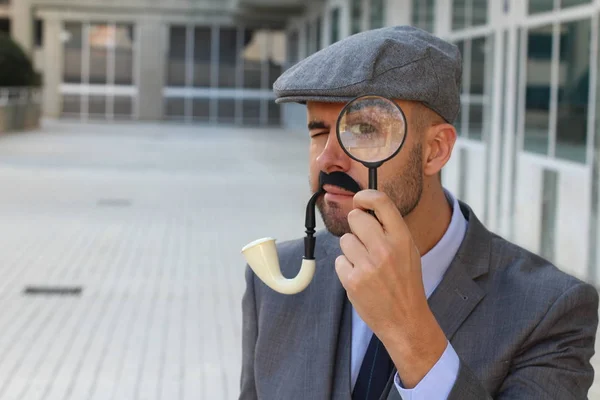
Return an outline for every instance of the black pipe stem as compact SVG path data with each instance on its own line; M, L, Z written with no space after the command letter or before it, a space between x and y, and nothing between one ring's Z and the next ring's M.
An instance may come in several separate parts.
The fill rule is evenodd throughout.
M377 190L377 167L369 167L369 189ZM368 213L372 215L373 216L375 216L375 212L372 210L368 210Z
M316 206L316 202L319 196L325 192L322 188L311 197L307 205L306 210L305 226L306 228L306 237L304 238L304 242L305 252L304 259L314 260L314 255L316 243L316 238L314 237L316 224L315 211Z

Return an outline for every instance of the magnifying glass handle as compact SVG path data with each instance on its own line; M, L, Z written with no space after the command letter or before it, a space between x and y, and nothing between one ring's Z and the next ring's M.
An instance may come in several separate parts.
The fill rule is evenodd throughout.
M369 167L369 189L377 190L377 168L375 167ZM375 212L373 210L369 210L368 213L374 216L375 216Z
M375 167L370 167L369 170L369 189L377 190L377 168Z

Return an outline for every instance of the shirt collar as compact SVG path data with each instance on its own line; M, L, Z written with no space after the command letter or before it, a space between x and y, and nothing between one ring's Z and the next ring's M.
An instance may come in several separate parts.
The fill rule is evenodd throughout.
M422 271L423 282L427 298L431 295L441 281L445 273L455 256L464 238L467 227L467 221L462 213L458 201L448 190L444 189L444 191L449 203L452 207L452 217L449 225L444 235L438 243L428 252L421 257Z

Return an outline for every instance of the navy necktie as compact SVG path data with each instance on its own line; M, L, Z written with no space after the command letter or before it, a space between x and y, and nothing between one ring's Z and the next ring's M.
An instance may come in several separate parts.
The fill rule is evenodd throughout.
M378 400L382 393L394 369L394 365L382 342L373 334L361 366L358 377L353 390L352 397L353 400Z

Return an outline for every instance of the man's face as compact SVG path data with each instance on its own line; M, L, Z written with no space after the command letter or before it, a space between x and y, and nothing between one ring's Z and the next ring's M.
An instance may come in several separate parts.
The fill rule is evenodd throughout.
M310 167L310 186L313 193L319 189L319 173L343 172L357 182L361 189L368 189L368 169L348 156L341 147L336 137L336 122L344 104L340 103L326 103L308 102L307 107L310 141L309 161ZM422 144L417 134L409 129L402 149L391 159L378 168L378 190L385 192L394 202L403 216L409 215L419 202L423 188ZM327 229L334 235L339 236L351 232L346 217L353 208L353 193L330 185L324 185L326 194L317 200L317 206ZM405 114L410 128L411 108L407 102L398 102Z

